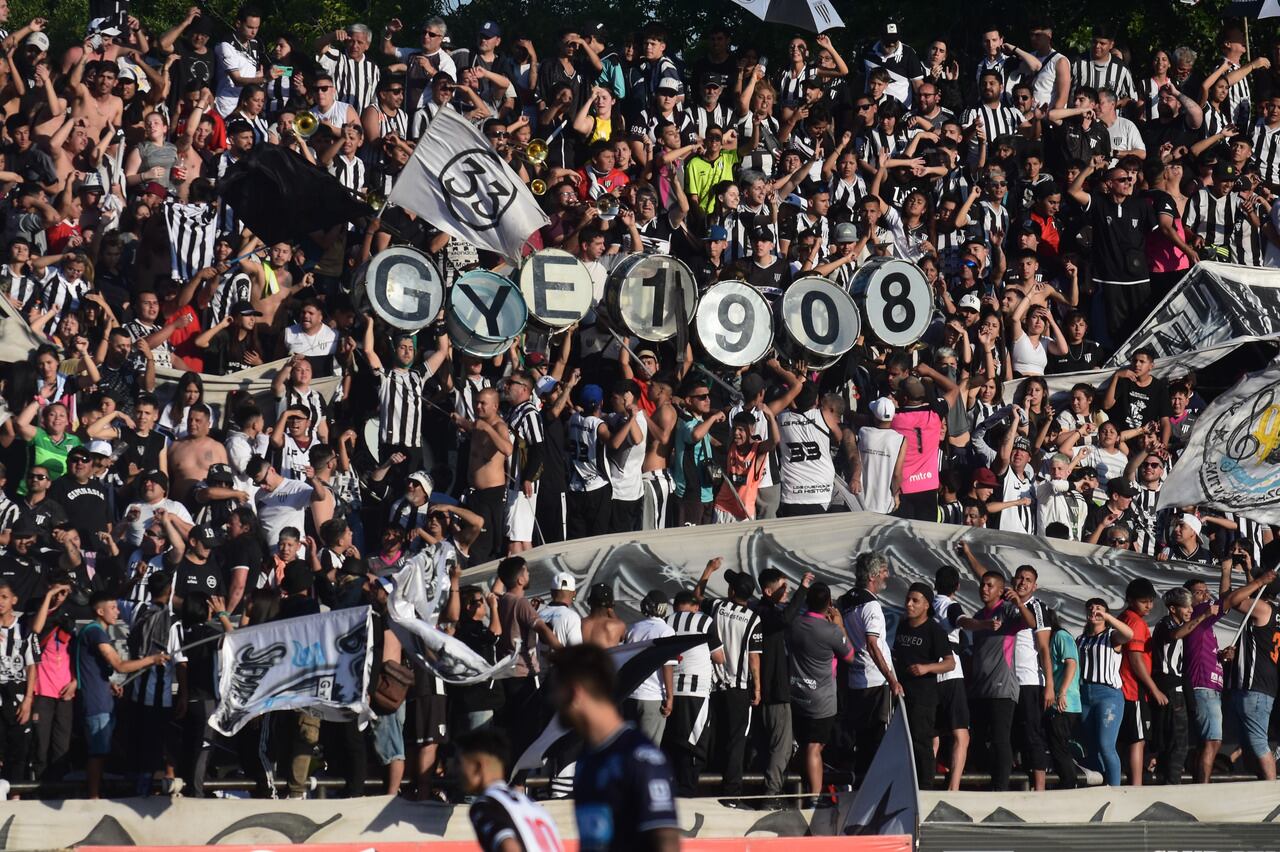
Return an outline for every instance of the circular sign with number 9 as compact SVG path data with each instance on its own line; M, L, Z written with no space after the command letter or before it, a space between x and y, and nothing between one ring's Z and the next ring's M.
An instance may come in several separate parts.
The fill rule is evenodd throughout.
M853 294L863 296L867 326L881 341L890 346L906 346L917 342L927 329L932 317L932 300L929 286L922 271L914 263L892 258L878 258L866 264L855 276L852 286Z
M695 331L704 350L719 363L729 367L741 367L750 365L761 359L770 348L773 339L772 316L769 304L755 288L741 281L725 280L709 288L699 301L695 317Z

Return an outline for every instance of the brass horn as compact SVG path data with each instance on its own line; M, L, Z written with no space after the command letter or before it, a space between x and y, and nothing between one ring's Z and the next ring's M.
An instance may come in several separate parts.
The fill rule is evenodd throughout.
M525 155L529 162L536 166L542 165L546 160L549 152L547 142L542 139L534 139L529 142L525 148Z
M605 194L600 196L596 199L595 204L599 214L599 218L604 221L609 221L617 217L620 209L620 204L618 198L611 194Z
M297 136L304 139L309 138L315 134L319 127L320 123L319 119L312 113L308 111L297 114L294 119L293 126L295 132Z
M545 181L539 178L535 178L530 182L529 186L532 193L538 196L544 195L546 192L548 187Z

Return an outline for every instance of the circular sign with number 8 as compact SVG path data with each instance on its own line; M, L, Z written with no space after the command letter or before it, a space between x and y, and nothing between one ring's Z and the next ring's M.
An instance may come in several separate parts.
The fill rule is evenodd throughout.
M864 266L855 276L852 288L855 296L862 295L867 327L885 344L891 346L908 346L918 341L927 329L932 317L932 300L929 286L922 271L913 263L891 258L877 258Z

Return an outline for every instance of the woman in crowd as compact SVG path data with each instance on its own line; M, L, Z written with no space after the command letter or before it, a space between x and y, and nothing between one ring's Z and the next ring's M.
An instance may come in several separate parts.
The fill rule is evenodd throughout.
M1093 598L1085 603L1086 624L1084 632L1076 638L1080 664L1082 716L1081 723L1091 761L1096 766L1100 766L1106 784L1115 787L1121 784L1121 766L1116 744L1125 707L1120 675L1121 647L1133 637L1132 629L1109 613L1105 600Z

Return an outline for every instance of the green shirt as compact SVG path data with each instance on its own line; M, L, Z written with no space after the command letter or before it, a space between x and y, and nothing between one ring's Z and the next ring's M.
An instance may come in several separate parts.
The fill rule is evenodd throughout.
M1077 661L1076 670L1072 679L1066 690L1066 713L1082 713L1079 685L1080 681L1079 656L1076 642L1070 634L1064 630L1054 631L1051 641L1051 658L1053 670L1055 690L1064 677L1065 664L1068 659Z
M734 178L734 169L739 161L739 155L737 151L724 150L714 162L708 161L701 156L695 156L689 159L686 165L685 180L685 188L688 195L698 197L698 206L707 214L713 213L717 203L712 189L719 183Z
M80 438L68 432L63 437L61 442L55 443L44 428L37 426L36 435L30 444L31 452L31 466L42 466L47 469L51 481L59 478L67 471L67 456L71 450L82 445ZM19 485L19 493L23 495L27 494L27 483L25 479Z

